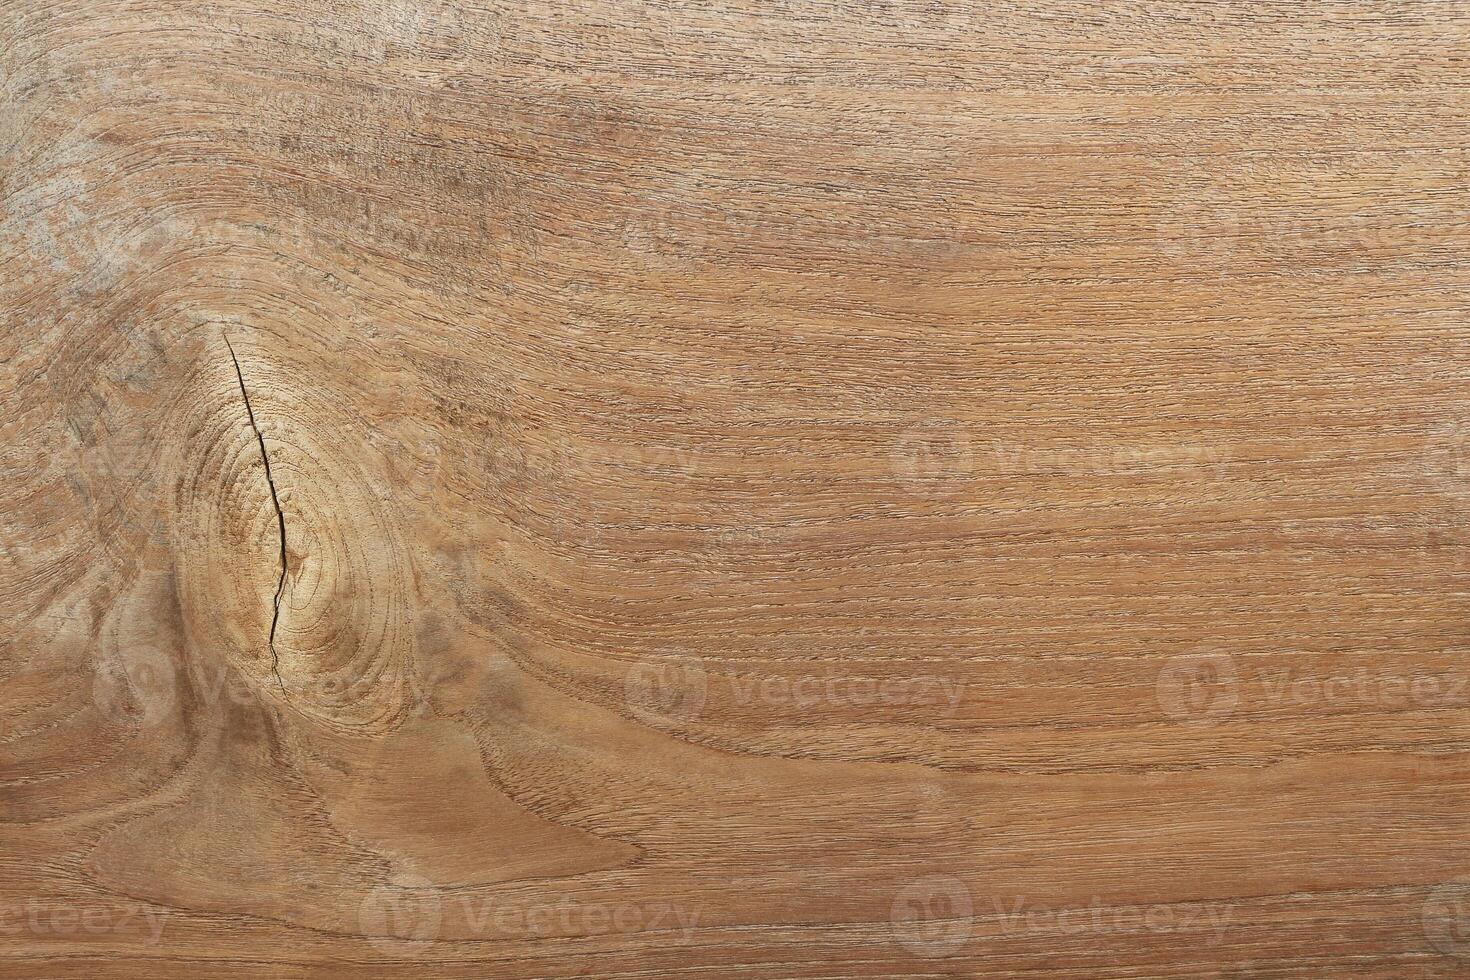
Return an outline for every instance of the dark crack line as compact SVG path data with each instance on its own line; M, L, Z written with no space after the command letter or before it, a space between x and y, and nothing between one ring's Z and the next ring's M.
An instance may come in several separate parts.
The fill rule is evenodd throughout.
M287 574L287 550L284 514L280 505L262 432L258 427L238 359L227 336L222 334L232 360L250 425L256 437L264 465L265 475L278 522L280 550L280 573L273 601L273 612L268 641L272 662L272 670L284 695L285 689L279 670L279 659L275 646L275 639L280 613L280 602Z

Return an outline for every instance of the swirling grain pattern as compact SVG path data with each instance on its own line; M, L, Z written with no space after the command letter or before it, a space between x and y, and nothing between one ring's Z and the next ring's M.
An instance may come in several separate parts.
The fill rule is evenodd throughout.
M1458 0L1005 0L3 0L0 4L0 838L0 976L35 978L1465 977L1470 960L1470 5Z

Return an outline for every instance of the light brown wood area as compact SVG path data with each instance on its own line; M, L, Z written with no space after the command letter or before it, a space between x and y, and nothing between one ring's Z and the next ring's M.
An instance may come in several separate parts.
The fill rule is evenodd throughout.
M1470 948L1470 2L999 0L2 0L0 26L0 977L276 978L1469 977Z

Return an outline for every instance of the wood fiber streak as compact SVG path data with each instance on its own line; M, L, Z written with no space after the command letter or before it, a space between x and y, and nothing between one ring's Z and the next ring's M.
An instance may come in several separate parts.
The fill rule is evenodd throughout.
M1470 2L1388 0L0 0L0 977L299 978L1464 977L1470 961Z

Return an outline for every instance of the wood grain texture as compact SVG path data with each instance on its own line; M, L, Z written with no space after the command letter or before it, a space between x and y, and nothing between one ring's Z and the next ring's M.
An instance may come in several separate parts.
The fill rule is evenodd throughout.
M71 977L1464 977L1470 965L1470 3L1138 0L2 0L0 26L0 976Z

